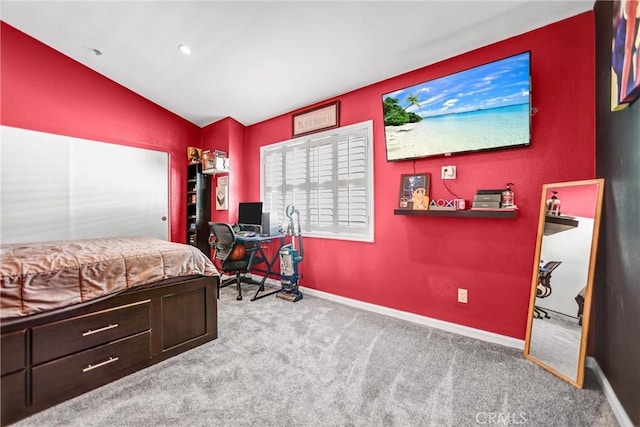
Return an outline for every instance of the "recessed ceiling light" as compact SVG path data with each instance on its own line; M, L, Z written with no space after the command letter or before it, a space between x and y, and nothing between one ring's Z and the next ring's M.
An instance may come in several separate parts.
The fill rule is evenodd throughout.
M189 46L184 44L179 44L179 46L178 46L181 52L186 55L190 55L191 54L191 50Z

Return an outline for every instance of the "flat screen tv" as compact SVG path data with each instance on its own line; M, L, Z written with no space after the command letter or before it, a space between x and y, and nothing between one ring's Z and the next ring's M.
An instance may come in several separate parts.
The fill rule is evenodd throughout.
M433 156L530 145L530 120L531 116L530 79L530 51L516 55L382 95L383 104L387 161L405 160Z

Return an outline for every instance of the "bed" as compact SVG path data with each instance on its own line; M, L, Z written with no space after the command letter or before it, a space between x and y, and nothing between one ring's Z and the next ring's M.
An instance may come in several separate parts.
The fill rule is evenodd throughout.
M189 349L217 338L217 315L216 292L220 275L212 263L198 248L149 237L92 239L5 245L0 245L1 423L6 425Z

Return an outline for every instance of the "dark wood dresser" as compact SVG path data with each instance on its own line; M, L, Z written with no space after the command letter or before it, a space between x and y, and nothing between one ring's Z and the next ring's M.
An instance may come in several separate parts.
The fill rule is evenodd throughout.
M132 291L78 307L16 319L3 321L1 335L1 424L6 425L194 347L217 338L217 302L216 297L217 277L198 277L167 285Z

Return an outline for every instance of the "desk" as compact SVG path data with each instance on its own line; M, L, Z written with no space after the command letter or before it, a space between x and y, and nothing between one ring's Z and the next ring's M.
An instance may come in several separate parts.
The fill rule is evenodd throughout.
M269 275L273 274L280 277L279 273L273 271L273 268L279 260L279 251L281 247L285 245L285 239L286 235L262 236L258 235L252 236L237 234L236 236L237 240L243 242L248 248L248 244L253 244L257 249L258 260L254 264L261 264L263 261L266 265L266 269L254 268L256 270L264 274L260 282L254 281L249 279L252 284L260 284L254 296L251 300L252 301L271 295L280 291L282 289L278 289L259 296L257 295L262 291L264 291L264 284ZM278 240L279 238L279 245L270 260L264 249L262 244Z

